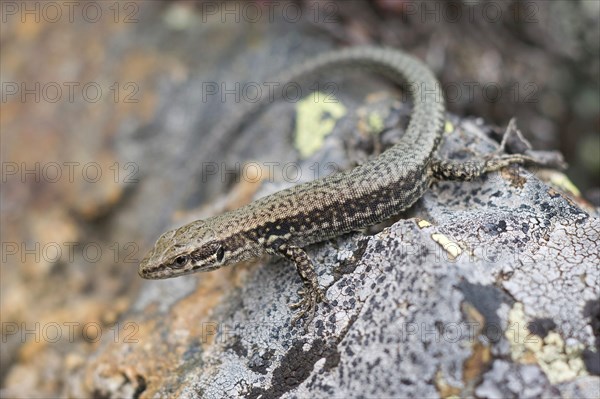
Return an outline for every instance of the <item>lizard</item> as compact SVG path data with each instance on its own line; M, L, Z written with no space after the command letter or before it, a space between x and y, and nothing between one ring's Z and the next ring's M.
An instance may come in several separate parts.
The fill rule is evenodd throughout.
M413 106L407 129L399 142L376 157L352 169L285 189L254 201L240 208L202 220L198 220L162 234L139 265L139 276L148 279L160 279L174 277L196 272L206 272L270 254L286 258L294 264L305 286L299 292L300 300L290 305L294 309L299 309L292 319L293 324L307 315L305 326L312 322L319 301L327 303L326 293L319 285L313 264L303 247L377 224L409 208L421 198L434 180L472 180L486 173L499 170L512 164L536 163L534 159L524 154L505 154L500 151L466 162L439 159L435 153L441 140L445 114L445 107L441 87L431 70L422 62L410 55L399 50L369 46L347 48L322 54L297 66L276 81L283 82L304 81L328 71L349 68L357 68L380 74L408 90ZM232 131L243 126L244 118L232 118L222 131ZM244 114L253 116L263 103L254 106Z

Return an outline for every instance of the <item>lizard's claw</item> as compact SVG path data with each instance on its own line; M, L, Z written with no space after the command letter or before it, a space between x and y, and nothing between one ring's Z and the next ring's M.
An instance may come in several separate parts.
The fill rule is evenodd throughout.
M305 331L314 318L318 301L319 302L328 303L324 292L319 288L310 288L306 290L299 290L299 294L302 298L297 302L290 305L290 308L295 309L299 309L295 316L292 319L292 324L296 324L298 320L303 318L306 314L307 318L304 324Z

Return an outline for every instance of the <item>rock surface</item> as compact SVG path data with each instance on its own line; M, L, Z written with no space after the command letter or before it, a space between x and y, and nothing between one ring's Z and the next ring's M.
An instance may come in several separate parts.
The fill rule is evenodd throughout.
M284 260L263 261L257 265L216 272L236 282L214 296L211 292L224 287L220 277L198 275L197 287L184 279L146 284L137 305L157 327L146 339L163 347L159 353L181 353L173 368L150 376L139 370L152 394L188 397L422 397L450 396L509 397L569 396L598 397L597 365L598 358L597 335L600 224L596 214L540 180L536 173L518 169L493 174L475 182L442 182L435 185L408 215L373 236L357 233L311 247L309 253L316 263L321 284L326 286L330 306L322 305L307 334L299 327L289 326L292 313L288 308L301 284L293 267ZM481 153L494 149L476 122L454 120L456 128L447 134L442 154L456 159L466 149ZM110 357L137 358L130 348L112 347ZM170 321L180 317L189 328L176 328ZM159 291L172 295L167 304Z
M375 396L598 397L600 317L598 267L599 211L571 193L562 174L532 169L507 170L470 183L437 183L412 209L385 225L309 247L331 306L322 305L308 332L290 325L289 303L296 301L300 280L291 264L272 258L200 275L162 281L142 281L137 275L137 262L165 228L233 208L267 193L361 161L382 149L377 133L385 147L399 139L410 112L396 89L372 76L331 74L318 89L333 104L314 99L276 103L240 135L216 146L205 145L221 121L232 117L239 101L217 95L205 97L207 84L262 83L291 64L341 44L356 44L379 41L403 48L425 60L442 80L465 81L458 72L470 71L484 81L501 80L504 72L528 81L532 75L551 76L552 57L540 52L526 58L532 47L501 46L491 50L497 31L489 29L485 40L456 26L399 25L392 18L382 25L378 18L343 23L309 23L231 24L189 2L140 2L135 23L124 23L131 6L114 22L114 3L101 3L105 18L94 24L81 20L21 24L18 16L2 26L2 82L93 82L104 89L103 102L83 101L78 90L75 101L20 101L15 95L2 104L3 165L47 166L54 162L80 162L75 180L39 178L11 176L2 184L2 350L0 356L1 397L371 397ZM499 135L481 121L448 116L442 155L456 160L495 150ZM547 89L540 98L544 111L525 102L512 104L544 140L548 106L577 119L577 124L561 119L577 132L589 120L559 104L585 104ZM241 166L250 162L262 168L275 161L278 165L258 183ZM81 167L95 162L105 174L99 182L81 181ZM476 101L460 114L498 108L496 103ZM306 142L302 130L318 129L323 143ZM10 244L27 251L39 243L42 253L15 252ZM449 49L445 35L462 38ZM516 50L512 63L499 55ZM50 256L57 243L63 256ZM477 37L475 48L462 42ZM294 176L294 166L299 164L302 176Z

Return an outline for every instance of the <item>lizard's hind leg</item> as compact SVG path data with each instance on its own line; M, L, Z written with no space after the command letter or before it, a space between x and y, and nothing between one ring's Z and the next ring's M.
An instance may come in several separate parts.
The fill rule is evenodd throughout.
M531 151L535 156L524 154L507 154L504 152L509 138L512 134L516 134L518 139L527 146L527 152L531 148L529 144L522 136L520 131L516 127L514 117L510 122L504 134L500 145L498 149L492 153L469 161L457 161L434 158L430 161L429 170L430 175L433 179L440 180L455 180L466 181L475 179L484 174L496 171L511 165L516 164L522 165L529 164L540 166L560 168L560 169L565 167L562 157L553 152L549 154L542 152Z

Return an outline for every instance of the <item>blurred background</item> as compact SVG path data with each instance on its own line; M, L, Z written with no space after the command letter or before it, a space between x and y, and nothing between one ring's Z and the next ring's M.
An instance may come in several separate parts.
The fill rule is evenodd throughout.
M448 111L461 116L476 116L503 128L513 116L535 149L561 150L569 164L567 174L586 200L599 206L600 150L600 1L448 1L426 2L408 0L348 1L297 1L293 2L137 1L107 2L1 2L0 42L2 191L0 198L2 247L1 292L2 343L0 379L3 393L21 392L24 396L87 395L85 378L102 341L94 338L93 327L107 330L129 313L143 283L137 274L137 264L162 229L169 225L180 211L205 204L229 187L223 186L197 189L187 160L213 154L227 154L227 147L205 148L203 140L220 120L230 117L238 101L206 95L206 82L259 82L314 54L344 46L375 44L400 48L427 62L445 88ZM74 339L65 338L66 326L72 326ZM131 316L138 323L144 322L143 316ZM53 342L57 330L64 334Z

